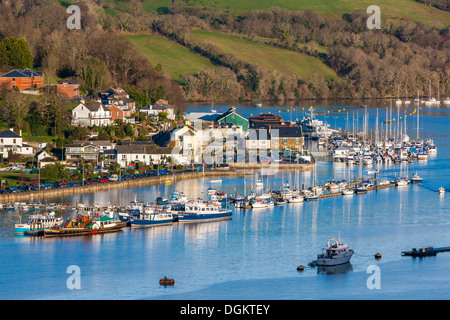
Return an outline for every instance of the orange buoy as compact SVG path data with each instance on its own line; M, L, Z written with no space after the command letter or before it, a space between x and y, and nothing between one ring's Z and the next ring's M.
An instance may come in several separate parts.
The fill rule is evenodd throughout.
M379 253L375 254L375 258L376 260L380 260L381 259L381 255L382 254Z
M297 271L304 271L304 266L301 265L297 267Z
M174 279L170 279L166 277L159 279L159 284L162 285L166 286L170 285L168 286L173 286L174 284Z

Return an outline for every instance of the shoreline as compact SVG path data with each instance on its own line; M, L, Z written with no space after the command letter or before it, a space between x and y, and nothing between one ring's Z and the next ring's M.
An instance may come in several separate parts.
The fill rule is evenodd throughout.
M18 201L31 200L36 200L54 197L80 194L93 193L100 191L118 189L126 189L143 186L159 184L163 184L167 181L173 182L181 180L199 179L209 177L238 177L255 174L266 168L271 169L271 165L256 165L252 166L246 165L241 166L230 166L229 169L216 168L215 170L188 172L184 171L167 175L149 177L130 180L126 180L114 182L100 183L89 185L67 188L61 188L37 191L31 191L16 193L4 194L0 195L0 202L5 204ZM314 164L281 164L275 169L285 171L294 170L298 169L302 171L309 170L314 168Z

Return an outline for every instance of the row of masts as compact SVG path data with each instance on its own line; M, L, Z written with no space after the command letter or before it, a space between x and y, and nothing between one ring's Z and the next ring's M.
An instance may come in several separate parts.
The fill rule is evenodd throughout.
M353 112L352 126L350 131L349 124L349 114L347 111L346 131L354 136L361 136L362 141L374 140L375 142L386 141L391 139L400 140L407 136L407 114L401 115L400 110L400 106L397 105L397 116L395 117L392 105L392 99L388 110L386 107L385 121L381 121L381 129L380 127L379 112L377 108L375 124L375 130L374 134L369 128L369 116L367 110L367 106L365 106L362 126L362 131L360 131L359 115L357 111L355 119L355 112ZM420 125L420 107L418 107L412 112L417 115L416 130L416 140L420 139L419 133ZM396 126L392 125L395 121ZM403 118L403 122L404 123L399 119Z
M440 94L439 83L438 81L437 92L437 99L432 98L431 81L430 79L429 90L429 99L427 100L421 100L420 97L420 90L417 91L417 98L413 100L416 104L421 102L427 104L440 104ZM406 100L402 101L400 98L400 93L399 95L400 89L398 85L397 99L396 102L397 105L402 103L406 104L410 104L411 102L408 95L408 91L406 89Z

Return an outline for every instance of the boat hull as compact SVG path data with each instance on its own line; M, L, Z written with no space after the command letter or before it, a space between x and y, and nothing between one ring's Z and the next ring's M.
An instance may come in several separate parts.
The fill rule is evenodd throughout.
M141 228L158 226L169 225L173 223L173 219L155 220L150 220L140 219L138 220L134 220L130 222L132 228Z
M232 213L231 211L226 211L228 212L218 213L199 214L195 213L179 213L178 216L178 221L181 223L189 223L202 222L213 221L226 220L231 219Z
M350 262L353 252L350 252L347 256L339 258L334 258L336 259L330 258L318 258L316 261L316 265L319 266L335 266L344 264Z
M49 229L44 231L44 237L61 237L76 236L91 235L108 233L117 232L121 231L124 226L125 228L125 222L120 222L113 226L109 227L101 228L97 229L85 228L63 228L65 227Z

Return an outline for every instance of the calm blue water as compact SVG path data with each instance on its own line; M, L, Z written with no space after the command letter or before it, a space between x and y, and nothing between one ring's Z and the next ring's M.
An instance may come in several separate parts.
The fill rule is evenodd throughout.
M450 246L449 194L440 197L436 191L441 185L450 190L450 135L449 124L450 108L424 108L420 110L422 118L419 128L421 136L433 139L438 148L438 154L426 162L401 168L397 165L379 167L382 176L392 178L401 174L410 176L417 171L424 179L424 183L401 188L390 188L350 197L337 197L310 203L294 204L266 209L233 212L233 220L189 225L177 224L141 230L126 229L121 233L68 239L53 239L27 238L14 236L13 225L19 221L17 213L1 212L0 223L0 299L274 299L450 299L450 253L441 253L434 257L415 259L401 256L401 251L427 246ZM67 197L61 201L74 204L78 201L102 204L126 204L135 198L145 201L152 201L159 195L170 195L175 189L193 196L203 196L210 185L209 179L178 181L170 186L151 186L132 189L116 190ZM301 273L295 269L300 265L306 266L326 243L327 239L340 233L342 241L348 242L355 252L350 265L326 272L316 268L307 268ZM342 164L319 162L316 170L317 180L323 183L330 179L350 179L367 175L368 168L356 167L351 169ZM346 101L327 106L316 104L318 112L330 110L336 117L329 115L325 120L334 126L343 128L351 122L352 113L358 111L361 126L364 109L351 107L352 102ZM314 172L285 172L264 181L266 187L279 187L285 180L297 185L311 186ZM222 190L229 193L244 193L244 178L223 179ZM68 289L66 283L69 276L66 269L73 264L80 268L81 289ZM367 268L372 265L379 266L381 288L369 290L366 284L368 277ZM281 106L256 109L260 112L279 112L287 121L290 116ZM165 276L175 279L175 287L159 287L159 279ZM256 112L254 107L238 106L238 112L248 117ZM415 138L415 115L408 119L408 133ZM296 106L292 116L301 118L307 104ZM377 108L369 107L369 123L373 129ZM214 106L219 112L228 110L228 106ZM189 110L205 110L203 106L190 106ZM379 108L380 121L384 119L385 109ZM380 252L383 258L378 261L372 257ZM246 187L255 179L247 175Z

